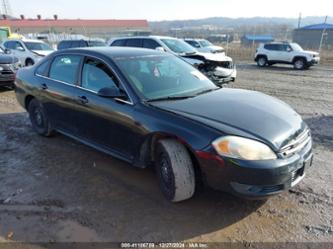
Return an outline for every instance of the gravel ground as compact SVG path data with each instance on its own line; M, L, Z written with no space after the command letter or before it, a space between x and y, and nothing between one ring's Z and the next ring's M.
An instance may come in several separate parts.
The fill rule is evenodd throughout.
M273 67L261 69L250 63L240 63L238 67L238 80L232 87L257 90L284 100L301 114L312 129L314 140L314 164L303 181L292 190L264 201L249 201L236 198L230 195L207 189L201 191L191 200L178 204L171 204L164 199L159 190L154 174L151 170L141 170L60 135L50 138L42 138L32 131L26 112L17 103L13 91L0 90L0 241L48 242L89 241L185 241L220 242L333 242L333 71L333 67L318 66L306 71L295 71L290 67Z

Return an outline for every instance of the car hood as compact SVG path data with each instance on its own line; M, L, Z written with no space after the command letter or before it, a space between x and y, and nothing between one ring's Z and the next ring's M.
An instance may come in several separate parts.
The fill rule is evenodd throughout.
M303 53L308 55L311 54L309 55L314 55L318 56L320 54L318 52L310 51L303 51Z
M0 55L0 64L12 64L18 62L18 58L15 57L11 55Z
M275 98L258 92L238 89L227 89L225 88L184 100L168 101L152 102L153 105L164 110L176 113L209 126L229 135L239 135L260 140L270 145L273 149L277 151L293 136L306 126L301 117L289 106L283 102Z
M52 50L32 50L33 52L37 54L42 56L46 56L52 53L53 52L55 51Z
M201 52L216 53L224 53L224 49L222 47L216 46L210 46L206 47L203 47L196 49Z
M206 53L198 52L197 54L203 57L207 60L212 61L222 62L227 61L232 61L232 58L231 58L227 56L226 57L224 53Z

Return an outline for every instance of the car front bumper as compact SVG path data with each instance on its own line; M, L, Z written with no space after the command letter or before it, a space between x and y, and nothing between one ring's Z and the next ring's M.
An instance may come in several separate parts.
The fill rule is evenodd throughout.
M320 60L320 57L315 57L309 62L308 63L309 67L310 66L314 65L319 64Z
M226 68L218 67L209 77L215 84L220 85L231 82L235 81L237 76L237 71L236 66L231 67L233 68Z
M227 158L223 158L215 154L214 150L210 148L206 151L197 153L200 166L206 182L209 186L215 189L225 191L241 197L253 199L258 199L281 193L286 190L293 187L303 179L309 167L311 167L313 158L312 149L312 143L310 143L298 154L296 154L288 158L280 158L275 160L255 161L250 161Z

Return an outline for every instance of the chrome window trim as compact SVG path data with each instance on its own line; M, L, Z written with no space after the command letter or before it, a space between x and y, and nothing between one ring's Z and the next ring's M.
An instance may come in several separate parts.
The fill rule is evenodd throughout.
M89 57L102 61L111 71L115 76L119 83L124 88L125 92L128 97L130 101L124 100L118 98L114 98L114 100L130 105L134 105L132 98L128 92L129 92L126 85L121 81L119 75L113 70L110 67L106 61L102 59L95 56L82 53L83 54L69 53L56 55L52 58L51 64L49 65L51 68L52 64L52 63L55 57L63 55L78 55L84 57ZM97 95L97 92L83 87L76 84L72 84L58 80L45 76L38 74L35 70L35 75L49 80L53 80L60 83L70 86L71 86L93 93Z

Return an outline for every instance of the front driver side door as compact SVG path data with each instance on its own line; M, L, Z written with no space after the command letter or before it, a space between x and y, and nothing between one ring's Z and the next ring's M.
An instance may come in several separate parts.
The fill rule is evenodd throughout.
M126 160L131 161L134 155L136 146L139 142L139 133L138 126L133 117L134 107L129 99L126 100L101 97L97 93L101 88L110 87L120 87L119 81L115 76L107 64L95 58L86 57L83 64L81 76L81 85L78 89L78 94L77 99L82 100L77 102L78 119L77 122L80 138L88 142L92 145L101 148L119 156Z

